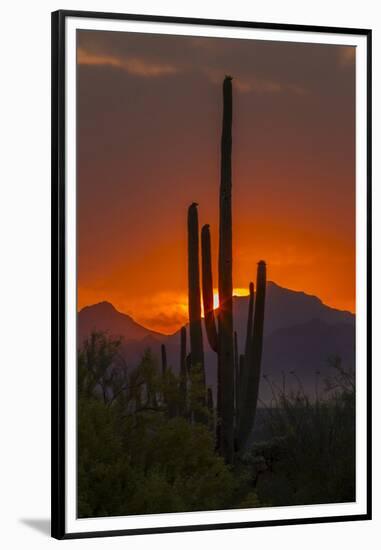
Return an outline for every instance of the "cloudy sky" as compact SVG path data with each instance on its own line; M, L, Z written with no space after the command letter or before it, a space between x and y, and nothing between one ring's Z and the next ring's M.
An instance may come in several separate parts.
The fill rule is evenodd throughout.
M355 311L355 81L354 48L348 47L215 38L185 37L97 31L77 31L78 101L78 308L106 299L147 327L169 333L177 329L187 320L186 214L188 205L194 201L199 203L200 225L210 222L216 282L218 218L219 154L222 110L222 81L225 74L233 75L233 192L234 286L237 293L244 294L250 281L255 279L256 264L261 258L267 261L269 279L283 286L319 296L327 305Z

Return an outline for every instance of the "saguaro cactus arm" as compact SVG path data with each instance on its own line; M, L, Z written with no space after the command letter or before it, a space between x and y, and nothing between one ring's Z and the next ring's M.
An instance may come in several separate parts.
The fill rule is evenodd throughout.
M202 263L202 291L205 322L205 326L209 344L213 351L218 352L218 339L216 323L214 311L213 281L211 259L211 247L210 230L209 225L203 225L201 233Z
M239 422L237 428L237 447L240 448L242 446L244 437L243 436L247 429L248 417L247 411L250 410L250 398L248 385L249 383L250 371L252 367L252 344L253 322L254 300L254 284L250 281L249 288L249 300L247 322L245 345L245 353L240 356L240 380L238 388L238 406L240 413Z
M253 328L252 348L253 358L253 398L255 407L254 410L253 424L255 419L255 414L257 406L258 394L260 378L263 343L264 317L265 313L266 278L266 265L264 261L260 261L258 264L255 308Z
M247 327L246 331L245 350L245 357L249 358L251 350L252 344L253 319L254 305L254 286L253 282L250 282L249 287L249 305L248 310Z
M260 376L261 361L262 355L265 302L266 282L266 262L260 261L258 265L257 274L257 286L255 302L255 309L252 334L250 341L249 354L244 358L243 373L241 385L241 406L238 447L241 450L246 447L249 437L253 429L256 414ZM249 316L250 314L250 304L249 306ZM248 329L249 327L249 318L248 320Z
M190 340L191 360L192 366L199 365L204 375L204 365L203 346L201 322L201 301L200 284L199 261L199 247L198 220L197 203L192 203L188 210L188 298L189 320Z

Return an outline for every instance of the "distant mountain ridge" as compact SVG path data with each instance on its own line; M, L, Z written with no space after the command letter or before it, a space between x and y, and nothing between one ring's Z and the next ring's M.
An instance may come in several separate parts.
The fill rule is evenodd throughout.
M311 391L315 386L315 381L318 371L323 376L328 373L327 360L331 355L339 355L346 366L354 367L355 357L355 315L347 311L338 310L327 306L317 297L284 288L272 282L267 282L262 373L277 380L286 373L295 372L306 383L306 391ZM122 352L128 364L136 365L145 349L150 348L159 360L161 343L166 343L168 362L176 372L178 370L180 347L180 338L179 331L169 336L147 329L136 322L130 316L117 311L108 301L83 308L78 315L78 345L94 330L107 331L111 336L123 337ZM248 305L248 297L234 297L233 302L235 329L238 335L238 343L241 353L244 346ZM207 383L216 388L216 356L210 349L204 332L204 347ZM260 390L260 398L268 399L270 390L262 382Z
M93 330L106 331L111 335L119 337L120 336L125 340L142 340L148 337L153 338L158 337L161 339L166 336L150 330L137 323L133 318L126 314L118 311L110 302L102 301L102 302L89 306L84 307L78 314L78 335L79 345Z

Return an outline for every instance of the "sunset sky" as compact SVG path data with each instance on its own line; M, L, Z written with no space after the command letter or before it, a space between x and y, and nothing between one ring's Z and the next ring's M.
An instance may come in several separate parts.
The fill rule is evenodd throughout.
M214 280L217 284L217 255L220 142L222 111L222 79L227 74L233 75L233 279L236 292L242 294L255 277L257 261L264 259L268 266L268 278L285 287L314 294L333 307L355 311L355 79L354 48L349 47L213 38L179 37L116 32L78 31L78 152L78 308L106 300L145 326L166 333L175 332L187 319L187 207L194 201L198 203L200 225L210 223L214 258Z

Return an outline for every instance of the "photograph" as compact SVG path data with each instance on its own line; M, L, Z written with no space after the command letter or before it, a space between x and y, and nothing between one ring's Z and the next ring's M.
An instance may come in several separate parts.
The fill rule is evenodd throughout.
M65 407L58 412L65 416L65 469L60 494L73 532L193 528L234 523L320 520L367 516L369 493L367 463L367 205L366 122L367 50L362 31L331 32L333 36L276 29L231 29L176 22L141 21L81 16L66 16L65 70L65 303L61 311L65 325Z
M77 31L78 314L78 516L87 517L355 501L355 66L354 47L211 38L176 37L95 31Z

